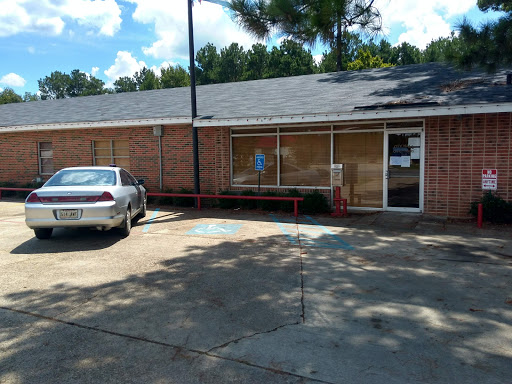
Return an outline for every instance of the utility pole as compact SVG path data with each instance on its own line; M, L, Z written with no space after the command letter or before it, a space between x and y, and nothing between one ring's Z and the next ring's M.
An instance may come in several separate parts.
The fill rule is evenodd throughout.
M195 119L197 116L196 93L195 64L193 28L193 19L192 14L193 0L187 0L188 4L188 18L189 40L190 77L191 83L191 101L192 123L193 154L194 182L194 194L200 194L199 162L198 145L198 135L197 128L194 123ZM197 198L196 203L197 205Z

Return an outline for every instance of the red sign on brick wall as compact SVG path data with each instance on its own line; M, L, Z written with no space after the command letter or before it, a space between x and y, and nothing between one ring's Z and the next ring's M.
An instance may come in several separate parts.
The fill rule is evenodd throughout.
M483 169L482 172L482 189L485 190L496 190L497 188L497 169Z

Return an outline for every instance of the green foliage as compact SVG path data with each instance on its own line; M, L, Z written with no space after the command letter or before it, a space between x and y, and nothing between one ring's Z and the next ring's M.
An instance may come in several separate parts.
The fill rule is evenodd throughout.
M261 208L262 209L266 211L278 211L280 208L281 201L267 200L260 200ZM263 193L262 192L261 196L270 197L274 197L279 196L281 195L277 192L273 191L267 191Z
M382 59L378 56L372 56L369 49L364 50L360 49L356 60L348 64L348 70L359 70L373 68L377 68L390 67L394 65L388 63L384 63Z
M322 194L316 190L312 193L309 193L304 195L303 209L303 213L308 214L313 214L324 213L329 212L329 205L326 197Z
M219 207L223 209L233 209L239 206L238 200L234 199L221 199L223 198L217 200L219 200ZM234 192L227 190L219 192L219 195L237 195Z
M485 12L489 10L493 11L512 12L512 1L510 0L477 0L477 4L480 9L481 10Z
M459 39L461 43L458 47L458 49L451 52L449 59L461 68L470 69L475 66L483 68L490 72L494 72L501 67L512 65L512 0L479 0L478 5L481 10L486 11L490 10L495 11L501 11L506 13L496 21L489 21L476 28L465 18L457 27L459 31Z
M170 196L160 196L162 197L158 197L158 203L164 205L173 205L174 201L174 198ZM163 190L163 193L173 193L173 190L169 188Z
M77 69L75 69L69 75L59 71L53 71L50 75L38 80L39 90L40 91L42 100L51 99L59 99L73 97L104 94L108 91L104 87L104 82Z
M23 101L22 97L14 92L14 90L10 88L6 88L1 92L0 93L0 104L17 103L19 103Z
M256 209L258 204L258 200L250 200L241 199L239 202L242 209ZM246 190L241 192L241 196L256 196L255 192L251 190Z
M33 181L33 182L21 184L13 182L0 182L0 187L19 188L24 188L37 189L41 187L45 182L37 182ZM32 192L28 191L1 191L2 198L7 197L12 197L21 199L25 199Z
M174 197L173 202L174 200L174 205L181 207L193 207L194 205L194 200L196 200L192 197ZM179 188L181 189L176 193L185 194L193 194L193 191L188 189L183 188Z
M161 73L160 82L162 88L170 88L183 87L190 86L190 78L189 74L186 69L178 64L174 67L170 66L161 69Z
M160 82L158 77L152 70L147 68L148 67L143 67L140 71L134 74L133 79L137 85L137 89L140 91L158 89L160 88Z
M233 12L233 17L237 23L250 33L261 39L266 39L277 33L286 36L299 43L313 46L319 41L332 47L336 52L337 70L342 70L342 53L346 44L345 38L348 29L356 27L368 34L374 34L382 30L381 16L373 0L348 0L344 1L334 0L232 0L229 6Z
M476 217L478 214L478 205L480 202L483 206L483 219L490 222L495 223L512 223L512 203L506 201L500 197L496 194L494 194L490 191L486 192L480 201L474 202L471 203L470 213Z
M280 210L287 212L293 212L294 210L294 202L292 201L282 201L280 204ZM287 193L283 194L284 197L303 197L302 193L301 193L296 189L292 189L287 192ZM300 210L302 206L302 202L299 202L298 206Z
M269 64L266 72L265 73L265 77L270 78L295 76L315 73L315 65L313 57L310 50L305 50L302 45L292 40L287 39L282 42L279 48L273 47L269 55Z
M196 81L198 85L213 84L219 82L219 78L218 74L219 68L220 56L217 51L216 47L212 43L207 43L207 45L198 50L195 60L197 64L196 69Z
M231 45L225 48L221 49L219 61L218 74L218 80L220 83L233 82L237 82L243 79L247 61L247 55L242 46L240 46L236 43L232 43Z
M127 76L123 77L121 77L117 79L114 83L114 88L116 93L129 92L134 92L138 90L136 81L132 78Z

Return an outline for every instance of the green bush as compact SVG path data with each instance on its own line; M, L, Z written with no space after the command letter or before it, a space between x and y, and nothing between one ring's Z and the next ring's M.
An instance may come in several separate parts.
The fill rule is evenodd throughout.
M289 212L293 212L294 210L294 202L292 201L282 201L280 204L280 208L282 211ZM303 195L296 189L292 189L282 196L289 197L303 197ZM302 207L302 202L299 202L299 209L303 208Z
M238 207L239 205L238 200L234 199L218 199L219 201L219 207L223 209L233 209ZM234 192L227 190L219 192L219 195L237 195Z
M174 197L173 199L174 205L181 207L193 207L194 205L194 200L196 200L192 197ZM183 188L179 188L181 189L176 193L185 194L193 194L193 191L188 189Z
M25 188L36 189L41 187L45 182L33 182L22 184L21 185L13 182L0 182L0 187L19 188ZM30 191L2 191L2 197L14 197L22 199L26 199L26 198L30 193Z
M163 205L167 205L169 206L173 205L174 201L174 198L170 196L162 196L158 197L158 204ZM167 188L162 191L164 193L173 193L173 190L169 188Z
M303 209L303 213L308 214L313 214L324 213L329 212L329 205L326 197L322 194L316 190L312 193L304 194Z
M247 200L243 199L238 201L240 202L240 207L243 209L256 209L258 204L258 200ZM255 192L251 190L246 190L241 192L241 196L256 196Z
M496 194L494 194L490 191L486 192L480 201L474 202L471 203L470 213L476 217L478 214L478 204L482 203L483 207L483 219L490 222L495 223L512 223L512 203L506 201L500 197Z
M265 200L260 200L261 205L261 209L262 209L266 211L276 211L280 209L280 207L281 201ZM263 193L262 192L261 196L272 197L281 196L280 194L274 191L268 191Z

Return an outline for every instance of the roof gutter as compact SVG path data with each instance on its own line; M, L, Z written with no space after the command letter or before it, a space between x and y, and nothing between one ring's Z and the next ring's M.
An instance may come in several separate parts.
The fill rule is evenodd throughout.
M424 107L419 108L409 107L401 109L393 108L394 109L356 110L351 112L335 113L327 113L300 115L278 116L268 116L244 118L214 119L198 119L194 120L194 126L199 127L245 126L285 124L320 123L325 122L331 123L349 121L384 119L413 118L420 118L434 116L465 115L476 114L495 113L512 112L512 103L502 103L498 104L480 104L461 106L446 106Z
M119 120L109 121L87 122L60 123L46 124L22 125L16 126L0 127L0 134L5 133L35 131L60 130L93 129L93 128L142 127L160 125L191 125L192 122L190 117L177 117L173 118L165 118L143 119Z

